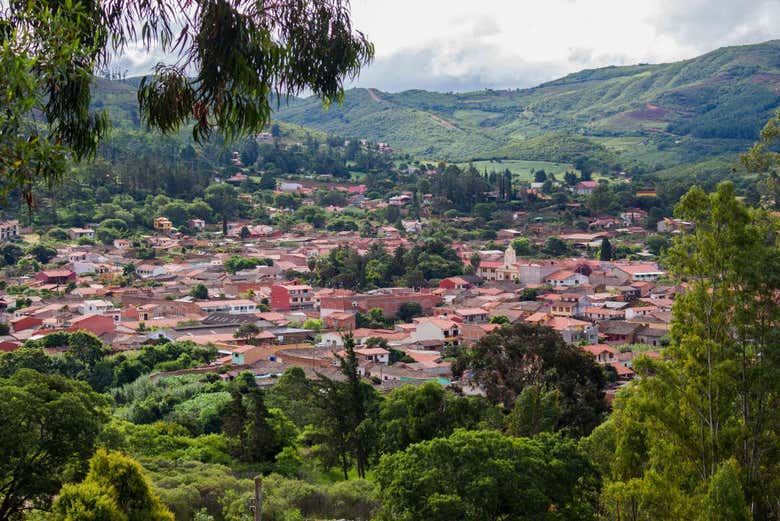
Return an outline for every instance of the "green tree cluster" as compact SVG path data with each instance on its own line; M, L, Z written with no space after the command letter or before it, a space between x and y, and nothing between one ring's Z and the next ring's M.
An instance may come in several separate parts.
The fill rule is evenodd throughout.
M779 307L775 298L780 285L780 254L776 237L777 223L767 212L746 207L736 196L733 184L723 183L710 195L695 187L681 199L675 215L694 224L694 231L677 236L665 259L672 273L687 283L687 291L677 298L673 312L670 348L665 350L665 360L640 359L635 365L643 379L621 395L611 419L594 431L590 445L605 443L606 453L597 457L608 480L603 501L612 516L633 512L633 519L773 519L779 514L777 505L778 433L780 418L776 402L780 377L780 359L777 354Z

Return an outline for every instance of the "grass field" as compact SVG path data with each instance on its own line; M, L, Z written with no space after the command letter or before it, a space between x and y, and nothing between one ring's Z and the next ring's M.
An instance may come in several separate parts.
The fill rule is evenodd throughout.
M543 170L548 173L557 175L561 175L568 170L573 170L572 164L541 161L513 160L480 160L471 163L481 172L486 169L488 172L493 171L502 172L508 168L517 180L522 181L529 182L533 180L532 171ZM468 166L469 163L459 163L458 166L463 167Z

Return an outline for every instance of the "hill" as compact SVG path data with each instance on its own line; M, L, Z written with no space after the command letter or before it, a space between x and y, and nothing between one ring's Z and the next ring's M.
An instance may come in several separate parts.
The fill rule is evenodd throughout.
M115 131L114 136L125 131L133 133L142 130L138 106L137 92L141 77L133 77L123 80L110 80L100 79L96 80L93 92L93 106L98 109L104 108L108 110L112 123L112 127ZM281 127L283 136L281 142L305 142L308 135L322 141L327 138L326 133L312 128L305 128L294 123L278 120L273 122ZM187 142L192 141L190 129L186 124L181 130L179 138Z
M344 104L324 110L317 99L296 99L277 113L278 119L332 133L387 142L392 146L420 157L459 160L498 157L525 159L523 141L550 133L550 139L557 139L561 131L589 136L609 148L609 138L622 137L642 138L637 151L659 168L743 149L757 134L764 122L780 104L780 40L760 44L722 48L693 59L664 64L611 67L581 71L530 89L516 90L489 90L465 93L437 93L418 90L390 93L369 89L353 89L346 93ZM631 158L634 151L631 147L623 147L622 153ZM551 156L538 159L557 160Z

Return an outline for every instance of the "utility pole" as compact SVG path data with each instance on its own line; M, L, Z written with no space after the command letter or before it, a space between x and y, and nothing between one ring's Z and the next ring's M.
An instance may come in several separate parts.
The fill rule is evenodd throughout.
M262 521L262 475L255 476L254 483L255 502L254 506L254 521Z

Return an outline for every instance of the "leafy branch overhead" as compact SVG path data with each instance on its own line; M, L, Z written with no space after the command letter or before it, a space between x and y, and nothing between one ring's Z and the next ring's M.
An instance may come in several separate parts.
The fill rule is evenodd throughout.
M141 116L148 126L170 134L191 121L195 140L206 139L216 132L229 141L246 133L258 131L269 123L274 103L303 92L312 92L328 104L342 99L344 81L357 77L361 68L373 59L374 48L363 33L353 29L347 0L279 0L264 2L241 0L74 0L65 2L11 2L0 14L0 63L4 72L0 80L4 109L0 115L0 150L2 154L0 190L6 194L15 188L30 193L35 182L42 179L52 183L61 177L66 159L92 157L110 127L107 113L90 110L91 90L97 72L107 70L130 50L160 54L164 60L140 83L138 95Z
M270 121L272 100L310 90L326 103L341 99L344 79L356 77L361 67L372 60L373 47L363 34L352 29L347 2L340 0L285 0L266 2L239 0L180 0L177 11L148 9L139 1L128 14L108 18L114 33L125 39L117 41L123 48L136 34L132 24L140 22L143 43L149 49L155 46L178 57L174 64L158 64L154 74L142 80L139 97L142 114L148 125L171 132L191 118L195 120L193 134L195 139L207 138L216 127L226 139L234 139L244 132L260 129Z

